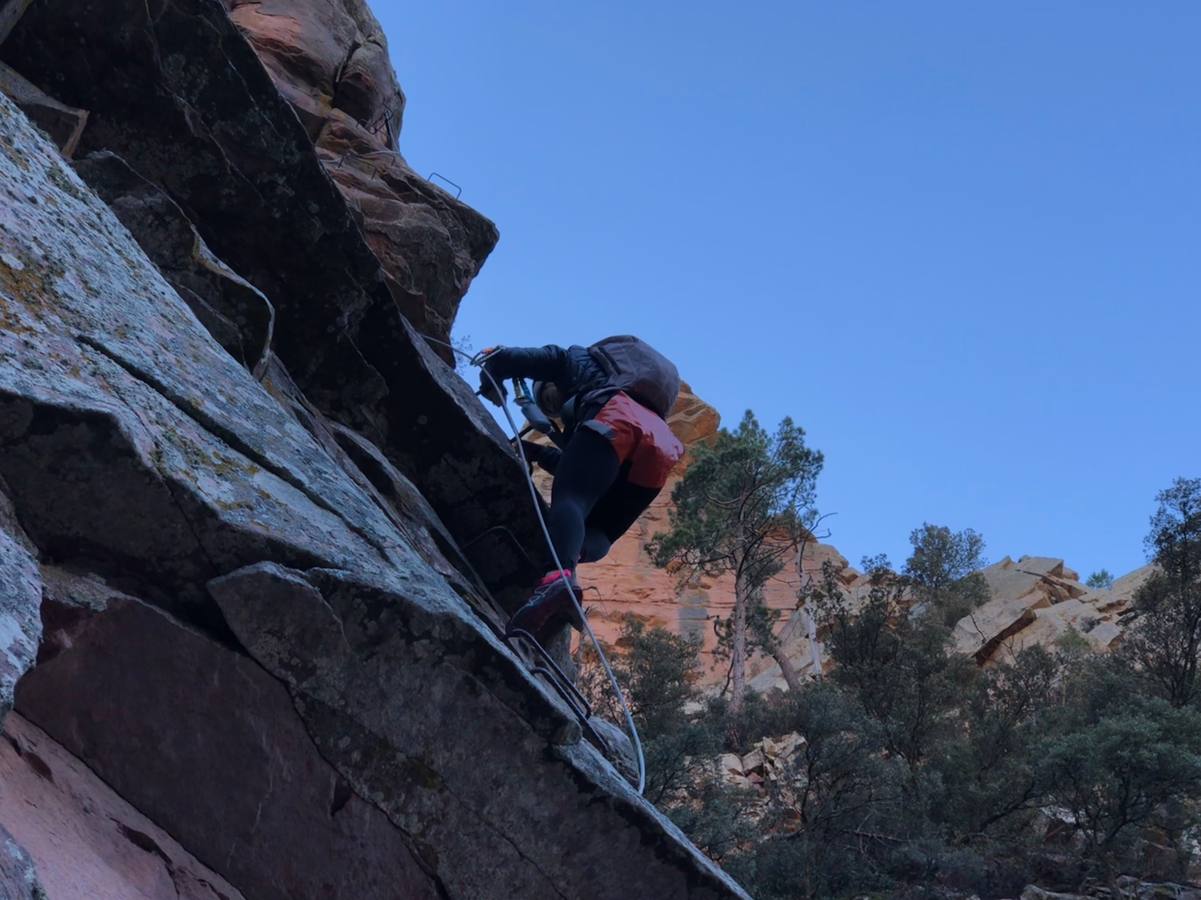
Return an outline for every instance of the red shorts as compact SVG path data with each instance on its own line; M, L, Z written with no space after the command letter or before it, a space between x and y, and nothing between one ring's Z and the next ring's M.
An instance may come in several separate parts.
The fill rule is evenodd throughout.
M605 405L596 416L582 425L599 433L612 444L622 464L630 463L628 482L637 486L656 489L663 487L671 471L684 455L684 446L660 417L625 394L617 392Z

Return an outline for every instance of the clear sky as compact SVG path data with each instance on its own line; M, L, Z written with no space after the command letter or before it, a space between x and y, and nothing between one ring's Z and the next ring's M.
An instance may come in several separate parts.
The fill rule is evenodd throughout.
M749 406L769 426L791 415L827 457L818 502L834 516L832 542L852 560L878 551L903 560L909 531L924 521L981 531L991 560L1026 554L1062 556L1083 575L1103 566L1120 575L1144 562L1142 542L1155 493L1177 475L1201 476L1201 102L1201 3L1091 0L948 2L482 2L373 0L409 102L400 146L419 173L439 172L462 185L464 199L497 222L502 238L464 302L457 330L476 344L587 343L608 333L637 332L675 358L682 373L732 426Z

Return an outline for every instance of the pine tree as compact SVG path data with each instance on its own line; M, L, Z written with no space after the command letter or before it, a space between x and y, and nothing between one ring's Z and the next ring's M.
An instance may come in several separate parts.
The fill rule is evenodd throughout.
M712 445L696 447L691 465L674 490L670 531L656 535L649 546L656 564L679 571L684 581L699 576L733 575L735 582L734 611L724 626L728 634L732 713L741 711L746 693L746 666L752 651L755 614L762 605L761 588L779 571L809 533L808 528L814 520L815 482L824 461L821 453L806 446L804 431L786 417L772 436L766 432L749 410L735 431L721 430Z

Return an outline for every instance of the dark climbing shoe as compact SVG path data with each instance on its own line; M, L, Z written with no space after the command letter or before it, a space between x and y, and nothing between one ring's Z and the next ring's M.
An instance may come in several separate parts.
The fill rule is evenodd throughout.
M505 632L511 636L515 631L525 631L541 644L564 622L568 622L578 630L583 627L576 603L582 598L582 592L572 577L570 590L563 579L557 572L549 575L535 590L529 599L510 619ZM575 595L574 602L572 596L573 591Z

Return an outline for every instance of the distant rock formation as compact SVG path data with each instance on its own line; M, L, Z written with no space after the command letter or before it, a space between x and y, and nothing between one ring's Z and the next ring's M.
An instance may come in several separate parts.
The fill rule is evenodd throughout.
M972 655L981 666L1011 661L1023 648L1036 645L1054 650L1064 639L1082 640L1095 651L1104 652L1117 646L1133 614L1132 605L1135 592L1153 571L1151 566L1142 567L1115 581L1109 588L1093 589L1081 583L1078 574L1057 558L1024 556L1015 561L1008 557L981 570L990 593L989 600L957 623L952 634L952 646L957 652ZM802 616L798 614L783 626L784 646L789 658L802 662L811 655L812 645L806 633L799 628ZM786 684L778 665L763 660L760 672L751 683L757 690L786 689ZM852 602L869 589L866 578L848 567L844 569L845 587Z
M1091 589L1080 582L1078 574L1058 558L1023 556L1016 562L1007 557L981 571L990 590L990 600L959 622L953 635L955 647L959 652L973 654L980 664L1009 659L1025 646L1038 645L1050 648L1066 635L1076 634L1096 650L1106 651L1120 640L1135 592L1151 573L1152 567L1146 566L1119 579L1108 589Z

